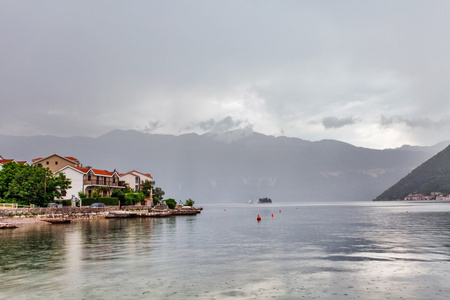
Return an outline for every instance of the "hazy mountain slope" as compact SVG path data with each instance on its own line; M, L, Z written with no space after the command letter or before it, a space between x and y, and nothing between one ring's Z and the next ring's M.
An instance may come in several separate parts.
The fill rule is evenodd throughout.
M0 136L0 151L1 155L22 160L29 160L54 153L76 157L86 166L124 172L134 169L151 173L156 181L156 185L162 187L168 196L183 200L191 198L199 202L213 202L220 201L241 202L266 196L272 198L274 202L311 201L371 200L416 167L444 148L444 144L433 147L414 147L414 149L401 149L376 150L357 147L341 142L330 140L312 142L295 138L267 136L249 131L237 131L221 134L208 134L202 135L190 134L178 136L146 134L135 131L126 131L116 130L97 138L86 138L82 137L64 138L49 136L21 137Z
M393 200L402 199L410 193L420 193L429 194L432 192L442 192L446 194L450 194L450 147L448 147L437 154L415 169L409 174L403 178L397 183L377 197L376 200Z

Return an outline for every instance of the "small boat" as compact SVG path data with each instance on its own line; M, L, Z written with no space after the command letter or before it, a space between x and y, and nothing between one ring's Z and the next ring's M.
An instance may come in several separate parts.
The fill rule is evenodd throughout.
M48 222L52 224L61 224L70 223L71 221L70 219L62 218L48 218L44 219L41 220Z
M249 200L248 202L247 200L247 204L254 204L253 200Z

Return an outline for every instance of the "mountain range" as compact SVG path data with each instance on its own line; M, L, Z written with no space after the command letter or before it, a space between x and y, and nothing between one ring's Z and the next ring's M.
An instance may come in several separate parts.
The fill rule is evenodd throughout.
M166 197L172 197L178 200L194 199L197 203L243 202L269 196L274 202L315 201L372 200L419 165L446 147L450 142L444 142L431 146L418 147L406 146L394 149L378 150L358 147L336 140L308 141L297 138L268 136L248 130L240 130L222 133L171 135L151 134L134 131L115 130L96 138L87 137L23 136L0 135L0 153L3 157L30 161L34 158L47 156L54 153L78 158L84 166L91 166L98 169L117 170L121 172L136 170L151 174L156 182L156 186L161 187L166 193Z

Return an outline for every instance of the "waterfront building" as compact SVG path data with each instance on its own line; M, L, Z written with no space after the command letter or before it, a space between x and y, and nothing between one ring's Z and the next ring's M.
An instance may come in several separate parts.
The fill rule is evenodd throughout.
M67 165L56 172L59 173L63 173L66 177L66 178L71 180L71 188L67 190L63 197L66 199L71 199L72 195L78 196L79 192L85 193L88 197L91 197L94 190L97 190L101 196L109 196L115 190L124 188L124 186L119 184L119 176L116 170L111 171L96 169L89 167L82 167Z
M131 171L126 173L119 174L120 180L125 182L130 188L134 189L135 192L139 192L141 189L141 185L146 181L150 181L154 187L155 183L155 182L150 174L141 173L141 172L134 170Z
M37 158L33 159L31 165L36 165L49 168L53 173L62 168L66 166L80 167L80 161L77 159L73 157L65 157L58 154L52 154L52 155L42 158Z

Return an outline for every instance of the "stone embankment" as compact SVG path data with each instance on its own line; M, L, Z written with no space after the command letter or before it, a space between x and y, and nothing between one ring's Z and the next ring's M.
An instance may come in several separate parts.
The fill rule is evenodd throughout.
M182 215L194 215L200 213L203 208L185 207L178 207L175 209L170 209L165 205L160 205L154 208L147 206L109 206L100 208L82 207L42 208L26 209L0 209L0 229L5 228L16 228L18 224L28 224L47 223L43 220L55 219L64 220L87 220L111 218L160 217L166 217Z

